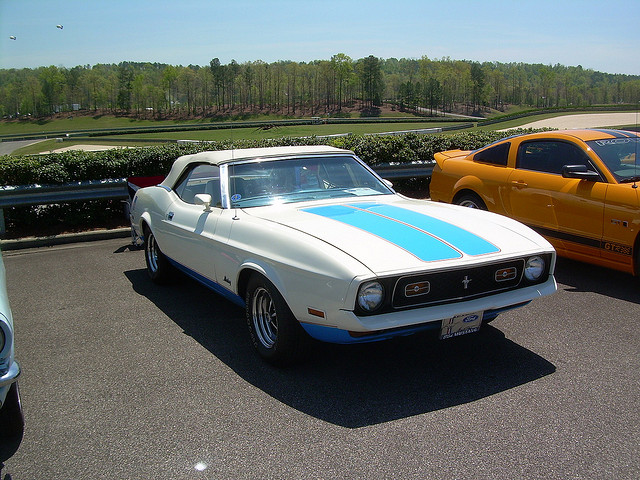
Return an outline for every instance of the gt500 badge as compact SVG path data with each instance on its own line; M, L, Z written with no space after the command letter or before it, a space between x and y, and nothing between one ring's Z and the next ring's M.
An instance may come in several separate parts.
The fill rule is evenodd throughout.
M631 256L633 252L632 247L618 244L610 242L602 242L602 248L608 251L619 254L624 255Z

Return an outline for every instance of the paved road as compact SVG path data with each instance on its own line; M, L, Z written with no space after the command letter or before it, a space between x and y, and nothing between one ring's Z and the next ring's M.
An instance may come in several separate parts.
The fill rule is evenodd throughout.
M615 113L600 113L578 114L572 114L549 118L532 122L518 128L546 128L568 129L583 128L596 128L609 127L621 125L639 125L640 118L640 114L636 112L619 112Z
M241 310L187 279L165 289L152 285L146 276L142 251L130 251L123 239L4 253L17 332L17 354L24 371L20 383L27 424L24 442L0 472L13 480L112 479L425 479L640 479L640 282L622 274L567 261L559 262L559 293L499 318L484 333L443 343L421 335L390 342L358 346L321 346L306 364L281 371L264 364L251 352Z
M8 155L12 153L16 150L23 147L42 141L43 140L24 140L20 141L12 141L0 142L0 155Z

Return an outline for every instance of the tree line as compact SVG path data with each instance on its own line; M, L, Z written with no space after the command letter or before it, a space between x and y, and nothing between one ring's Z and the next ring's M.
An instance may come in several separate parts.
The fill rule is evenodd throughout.
M541 108L552 107L575 107L602 104L634 104L640 101L640 76L604 73L576 66L487 62L481 63L447 58L435 59L378 58L372 55L355 60L340 52L327 60L307 62L280 61L269 63L260 60L238 63L234 60L224 65L216 57L206 66L178 66L156 63L127 62L78 66L71 68L51 66L32 69L0 69L0 113L4 118L29 115L38 117L77 110L148 116L207 116L269 112L292 116L339 114L346 107L357 105L366 112L373 112L386 101L400 108L430 114L445 112L476 113L489 108L503 111L508 104Z

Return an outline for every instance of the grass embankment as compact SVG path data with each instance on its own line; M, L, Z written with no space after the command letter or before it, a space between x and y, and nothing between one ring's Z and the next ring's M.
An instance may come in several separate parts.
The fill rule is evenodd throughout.
M238 122L238 128L211 129L209 124L221 119L164 120L136 119L103 115L95 116L70 116L41 121L0 122L0 135L45 134L64 132L71 134L78 131L141 128L194 127L195 129L184 131L169 131L149 133L123 132L117 135L70 138L62 142L52 139L41 141L14 151L13 155L26 155L44 153L77 145L99 145L125 147L148 146L180 140L213 141L254 140L346 134L371 134L455 126L456 122L438 122L436 118L422 122L398 122L399 117L406 117L407 113L395 112L387 112L374 123L336 123L312 125L278 125L277 120L292 120L281 115L255 115L230 118L229 123ZM465 130L469 131L502 130L521 127L531 122L567 115L593 113L589 111L542 113L536 115L510 119L484 126L475 126ZM261 126L242 127L242 121L275 122ZM459 124L469 124L468 120L461 119ZM200 124L204 129L197 129ZM622 125L615 128L626 128ZM391 122L385 123L385 118Z
M224 141L240 139L249 140L273 139L289 137L323 136L349 133L356 134L366 134L437 128L456 124L452 123L432 122L395 123L370 123L305 125L277 126L262 128L255 127L196 130L172 132L142 133L136 133L106 136L85 137L76 139L71 139L60 142L53 139L45 140L17 150L13 154L20 155L36 154L76 145L88 145L141 146L157 145L164 140L170 142L180 140L211 141Z

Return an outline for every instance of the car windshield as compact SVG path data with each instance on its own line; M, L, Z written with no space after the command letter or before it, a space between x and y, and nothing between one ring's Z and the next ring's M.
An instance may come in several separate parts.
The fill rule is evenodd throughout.
M637 137L633 138L620 138L596 140L586 142L599 157L619 183L635 182L640 180L640 166L638 163L638 151L640 148L640 138Z
M353 157L345 155L335 156L299 158L245 162L230 165L228 169L229 181L229 192L232 207L251 207L334 198L390 194L394 192Z

